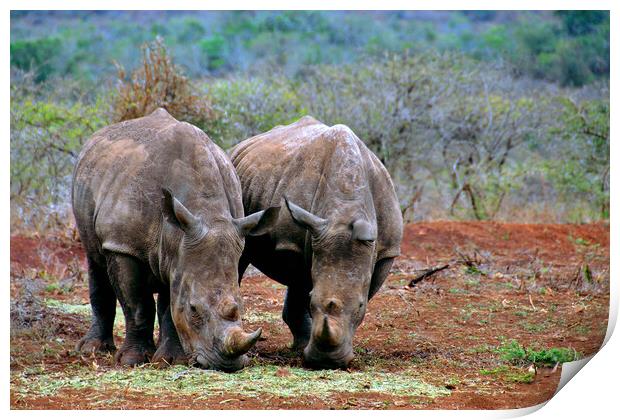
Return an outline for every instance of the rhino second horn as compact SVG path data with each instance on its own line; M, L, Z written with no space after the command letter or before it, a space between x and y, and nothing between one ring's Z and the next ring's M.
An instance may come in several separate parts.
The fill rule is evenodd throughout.
M246 333L240 328L236 328L231 332L228 335L225 342L225 351L228 356L233 357L239 356L250 350L258 340L262 333L262 328L259 327L257 330L252 333Z

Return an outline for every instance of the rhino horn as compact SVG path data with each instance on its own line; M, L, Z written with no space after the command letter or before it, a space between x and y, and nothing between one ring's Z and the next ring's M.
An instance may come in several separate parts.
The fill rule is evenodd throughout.
M336 347L340 341L338 335L329 324L329 319L327 315L324 315L323 323L321 331L319 337L320 342L326 344L330 346Z
M284 196L285 203L294 221L299 225L305 228L309 229L312 234L317 234L321 232L328 224L328 220L319 217L302 208L290 201Z
M250 350L258 340L262 333L262 328L259 327L257 330L251 333L245 333L242 329L237 327L226 336L224 352L229 356L232 357L240 356Z

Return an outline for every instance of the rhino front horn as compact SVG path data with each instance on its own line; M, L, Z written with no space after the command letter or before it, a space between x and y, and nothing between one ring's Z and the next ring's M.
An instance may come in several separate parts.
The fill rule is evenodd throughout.
M339 343L339 339L338 335L334 329L330 327L328 315L324 315L323 323L320 334L318 338L320 343L324 345L327 345L332 347L336 347Z
M240 328L236 328L231 332L228 335L225 342L225 351L228 356L233 357L239 356L250 350L258 340L262 333L262 328L259 327L257 330L252 333L246 333Z

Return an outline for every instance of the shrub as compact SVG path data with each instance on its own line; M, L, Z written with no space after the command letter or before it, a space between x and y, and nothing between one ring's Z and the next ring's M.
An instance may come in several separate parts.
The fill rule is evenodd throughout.
M519 169L513 159L529 138L538 135L542 127L544 114L539 110L547 105L542 93L517 83L505 67L483 65L457 54L424 54L413 56L392 56L382 61L341 67L319 66L304 74L305 80L300 85L300 93L311 114L328 124L342 123L348 125L377 155L395 179L403 211L410 209L418 202L448 210L451 215L481 219L493 218L500 211L505 196L513 189L519 187ZM434 188L440 197L426 197L430 187Z
M562 109L561 118L558 125L551 130L550 134L561 139L560 148L563 159L551 159L545 162L545 171L549 178L560 192L566 196L578 197L592 204L592 219L605 219L609 218L610 182L609 176L610 166L610 105L608 99L596 99L577 102L569 98L559 98Z
M18 40L10 44L11 65L23 71L34 71L36 75L36 81L39 82L45 81L56 70L54 60L61 48L61 40L55 37L46 37L32 40Z
M217 70L224 66L225 62L224 55L226 45L225 40L222 36L216 35L217 36L212 36L205 39L200 42L200 46L205 60L207 69L212 72Z
M223 147L228 148L243 140L271 129L277 125L284 125L294 122L305 114L306 110L292 85L286 79L275 76L269 79L247 78L237 78L221 79L207 84L206 89L207 93L213 102L217 117L205 130L211 138Z
M10 110L11 132L10 138L11 150L10 181L12 220L12 227L16 225L17 220L24 224L43 229L53 226L66 224L67 220L63 220L67 215L63 210L68 210L70 205L69 194L70 177L75 161L83 143L92 133L108 123L107 101L102 97L91 101L57 99L57 102L48 96L38 96L34 93L43 90L21 89L15 85L11 91L11 106ZM55 83L57 90L61 91L61 83Z
M133 72L128 81L124 69L118 64L118 86L113 105L114 113L113 120L117 122L144 116L149 114L159 107L165 108L171 115L180 120L189 122L204 129L215 116L212 107L206 98L196 88L183 73L181 69L174 64L161 38L157 38L154 42L142 46L142 65Z

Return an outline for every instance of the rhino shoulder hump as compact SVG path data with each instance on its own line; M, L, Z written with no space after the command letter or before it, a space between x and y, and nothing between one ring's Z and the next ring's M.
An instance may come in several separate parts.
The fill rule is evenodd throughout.
M160 118L164 118L176 120L166 109L162 107L157 107L153 112L148 115L149 117Z

